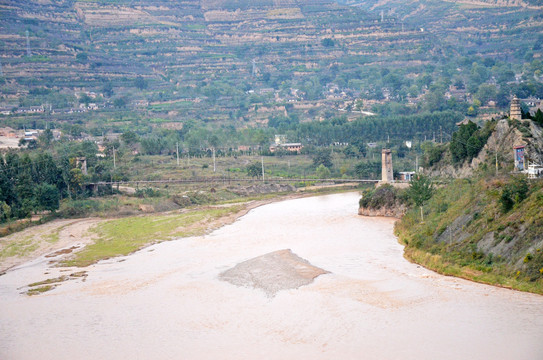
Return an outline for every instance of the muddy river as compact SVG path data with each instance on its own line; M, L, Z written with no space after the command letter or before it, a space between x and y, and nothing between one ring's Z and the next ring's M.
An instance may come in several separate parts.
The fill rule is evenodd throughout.
M375 359L543 359L543 297L441 276L407 261L402 256L403 250L392 233L393 219L362 218L356 214L359 194L349 193L278 202L255 209L234 223L203 237L185 238L152 246L127 257L111 259L89 267L87 277L67 281L51 291L35 296L22 295L28 284L63 274L62 269L50 268L45 257L23 265L0 277L0 359ZM258 287L237 285L220 278L221 274L248 260L269 253L287 249L307 263L307 268L320 268L322 272L306 285L267 293ZM255 285L259 280L256 271L250 274ZM253 263L249 262L236 270L243 271ZM266 272L265 265L259 272Z

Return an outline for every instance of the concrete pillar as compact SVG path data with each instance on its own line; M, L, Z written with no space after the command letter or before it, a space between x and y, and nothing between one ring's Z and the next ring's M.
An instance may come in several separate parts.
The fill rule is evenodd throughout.
M388 183L393 181L393 172L392 159L391 150L389 149L382 149L382 178L381 182L384 183Z
M81 170L84 175L88 175L87 168L87 161L86 157L77 157L76 160L76 166L80 166Z

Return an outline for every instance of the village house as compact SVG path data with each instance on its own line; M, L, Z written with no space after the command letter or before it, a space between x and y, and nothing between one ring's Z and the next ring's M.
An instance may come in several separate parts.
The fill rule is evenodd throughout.
M294 153L294 152L299 154L304 146L300 143L285 143L283 144L275 145L271 145L269 148L270 152L273 153L279 149L283 149L289 152Z
M413 177L415 174L415 172L399 172L399 180L402 181L411 181Z

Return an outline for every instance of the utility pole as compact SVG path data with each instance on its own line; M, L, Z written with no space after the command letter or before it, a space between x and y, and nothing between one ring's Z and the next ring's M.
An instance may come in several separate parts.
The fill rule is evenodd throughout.
M115 147L113 147L113 160L114 170L116 167L116 154Z
M440 144L444 143L443 142L443 137L442 126L440 126Z
M498 163L498 149L499 149L498 145L498 141L496 139L495 154L495 166L496 176L498 176L498 169L499 171L498 166L499 166Z
M27 56L29 57L31 56L30 45L29 36L29 32L30 31L26 30L26 46Z
M496 176L498 176L498 149L496 149Z
M265 180L264 167L263 156L261 156L261 160L262 172L262 178L263 184Z
M215 151L215 147L212 148L213 158L213 171L215 174L216 170L216 164Z
M177 162L177 166L179 166L179 145L177 141L176 146L176 150Z
M418 153L416 156L416 161L415 172L418 172Z

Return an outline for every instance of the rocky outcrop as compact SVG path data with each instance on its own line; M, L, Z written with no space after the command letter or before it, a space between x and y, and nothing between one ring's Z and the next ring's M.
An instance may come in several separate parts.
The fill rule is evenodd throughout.
M493 163L497 152L498 154L499 169L507 169L512 170L514 161L513 146L525 145L525 157L532 163L543 164L543 132L541 127L532 121L526 119L516 125L512 124L508 119L502 119L497 122L495 128L484 147L475 158L459 167L450 164L452 160L448 159L442 163L448 164L439 166L428 171L430 176L436 176L458 178L463 178L471 176L476 169L483 163ZM445 156L451 157L448 153Z
M396 205L398 206L390 207L384 206L380 208L374 209L376 208L369 208L359 207L358 214L363 216L378 217L389 217L400 218L404 215L408 208L404 205Z
M405 203L405 189L401 189L386 183L380 185L374 189L367 189L362 193L362 197L359 202L359 209L358 214L365 216L379 216L401 218L407 210L407 207Z

